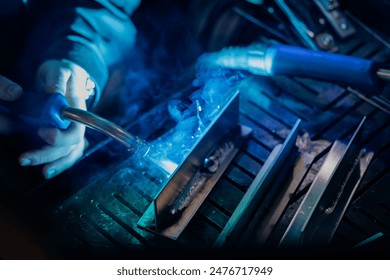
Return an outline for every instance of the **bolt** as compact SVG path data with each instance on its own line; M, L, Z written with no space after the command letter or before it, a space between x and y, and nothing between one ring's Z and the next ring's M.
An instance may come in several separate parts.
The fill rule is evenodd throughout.
M349 26L345 23L342 23L340 26L341 29L346 30L348 27Z

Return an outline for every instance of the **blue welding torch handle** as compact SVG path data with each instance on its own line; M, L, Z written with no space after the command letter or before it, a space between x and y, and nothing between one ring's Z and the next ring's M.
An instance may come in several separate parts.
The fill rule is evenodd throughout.
M267 76L280 75L300 76L321 79L360 88L375 93L379 91L381 87L380 80L378 77L379 64L366 59L350 56L320 51L315 51L300 47L285 45L276 45L256 44L246 47L229 47L214 53L207 53L200 57L199 62L201 66L220 66L232 69L246 70L254 74Z
M276 45L268 48L266 55L270 57L274 62L269 69L270 73L277 74L282 74L298 76L307 76L327 80L358 87L370 91L377 91L380 87L378 78L376 74L378 67L377 63L366 59L350 56L319 51L314 51L299 47L282 45Z
M63 130L67 129L70 125L71 121L62 118L61 115L63 108L69 107L69 103L63 95L59 93L51 94L41 94L29 92L24 92L22 96L16 101L0 101L0 112L23 121L24 122L37 127L51 127Z

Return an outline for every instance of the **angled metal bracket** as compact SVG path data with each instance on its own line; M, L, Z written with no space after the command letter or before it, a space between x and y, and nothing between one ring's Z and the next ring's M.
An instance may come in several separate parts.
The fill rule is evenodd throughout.
M172 239L177 239L194 215L236 154L241 144L251 131L251 129L238 125L238 116L239 96L237 92L233 97L221 113L211 125L186 159L176 171L167 184L149 206L139 221L137 225L141 228Z
M358 148L359 137L362 132L364 123L366 118L364 117L348 144L346 145L339 141L335 141L326 159L313 182L309 190L290 223L279 244L279 248L297 248L324 247L329 244L348 206L350 201L364 174L373 156L373 153L368 153L363 149Z
M280 170L283 166L288 156L294 148L298 133L298 128L301 120L297 120L289 135L283 144L276 145L268 158L250 186L247 191L220 234L214 245L215 248L219 248L227 246L236 241L239 236L242 232L242 229L246 226L253 215L255 213L258 206L265 197L270 188L274 187L273 184L275 178Z

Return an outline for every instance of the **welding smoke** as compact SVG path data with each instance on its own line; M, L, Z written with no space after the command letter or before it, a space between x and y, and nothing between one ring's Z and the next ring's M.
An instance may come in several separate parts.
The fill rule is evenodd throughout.
M149 142L153 150L158 150L161 160L168 159L175 163L180 164L189 153L212 121L222 110L233 93L238 82L245 76L244 72L221 69L217 71L213 69L200 68L196 62L201 53L199 44L191 36L185 20L175 9L169 10L165 13L149 11L134 17L135 25L140 27L138 33L137 44L124 62L125 70L122 76L122 83L119 91L120 99L118 111L125 116L122 124L132 134L144 139ZM123 150L117 149L117 153L123 154ZM144 170L150 166L139 166ZM183 92L183 88L190 89Z
M161 138L157 140L161 148L166 150L169 154L169 158L175 160L179 163L186 157L211 123L221 112L230 98L235 92L242 79L247 75L242 72L219 68L217 72L215 69L200 68L196 67L195 77L192 83L194 90L190 95L183 99L174 99L169 102L168 109L171 118L178 123Z

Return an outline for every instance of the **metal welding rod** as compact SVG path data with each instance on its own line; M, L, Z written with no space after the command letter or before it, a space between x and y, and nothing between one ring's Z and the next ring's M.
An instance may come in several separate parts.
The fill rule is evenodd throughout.
M145 141L138 137L134 136L117 125L91 112L71 107L65 97L61 93L49 94L40 94L29 92L24 92L22 96L17 101L0 101L0 112L7 114L24 122L37 127L48 127L57 128L63 130L67 129L70 125L72 121L81 123L113 138L124 145L128 149L131 154L137 154L144 157L150 151L150 145Z
M230 69L246 70L254 74L267 76L278 75L288 75L299 76L324 80L352 86L374 93L379 93L382 87L380 80L390 81L390 71L383 69L380 64L366 59L339 54L330 53L322 51L315 51L300 47L285 45L277 45L256 44L246 47L227 47L218 52L206 53L199 57L198 64L201 72L203 68L222 67Z
M119 126L91 112L71 107L65 97L61 93L49 94L40 94L29 92L25 92L17 101L0 101L0 112L7 114L24 122L33 126L42 127L50 127L65 130L70 126L71 121L80 123L88 127L96 130L106 135L111 137L125 146L129 152L130 156L134 155L149 160L159 167L165 172L167 176L171 175L177 167L177 164L162 156L158 150L152 149L152 145L144 140L129 133Z

